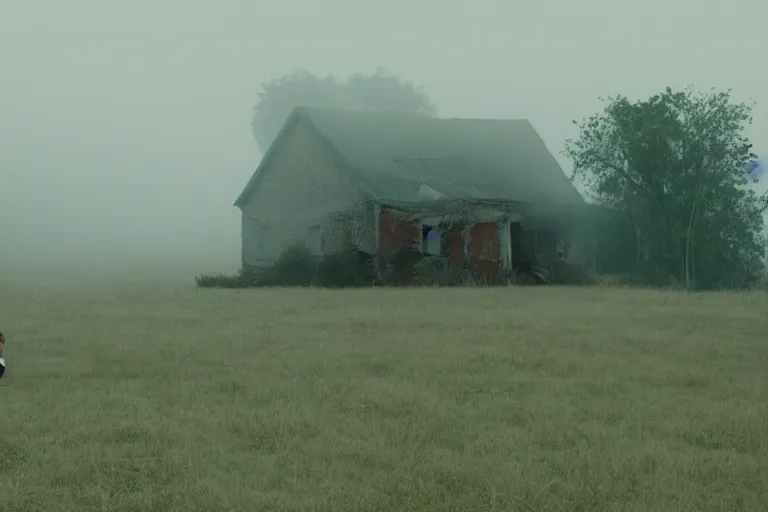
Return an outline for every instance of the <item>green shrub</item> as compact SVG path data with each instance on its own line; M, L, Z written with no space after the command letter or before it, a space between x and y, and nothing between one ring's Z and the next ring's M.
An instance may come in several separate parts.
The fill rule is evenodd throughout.
M315 257L312 256L303 244L295 244L284 251L278 258L272 266L265 269L261 275L259 281L259 285L264 286L310 286L316 283L318 265Z
M245 287L245 283L240 274L236 275L228 275L221 273L205 273L195 277L195 281L198 287L205 288L241 288Z
M194 278L198 287L234 288L315 286L333 288L343 288L371 286L378 283L372 255L356 250L348 250L326 255L319 260L311 255L303 244L296 244L285 250L272 266L261 269L241 269L235 276L218 273L206 273ZM442 257L424 256L409 248L405 248L382 259L382 281L391 286L440 286L451 287L537 284L539 280L532 268L547 273L546 283L567 284L594 284L611 285L608 279L596 280L586 268L559 261L540 262L531 268L520 268L504 273L497 279L486 279L477 276L467 268L467 263L455 264Z
M238 276L243 287L254 287L259 286L262 278L263 270L259 270L254 268L243 268L238 271Z
M195 281L198 287L205 288L246 288L259 286L261 275L256 269L241 269L234 275L229 275L221 273L204 273L195 277Z
M552 284L569 285L590 285L595 284L595 277L590 269L586 266L569 263L558 258L542 261L542 266L548 270L551 276L551 280Z
M406 245L394 251L380 255L381 276L383 283L389 286L409 286L414 285L414 279L415 267L425 258L414 245Z
M643 281L642 277L629 274L603 274L595 276L594 280L594 284L603 287L613 288L632 287L644 287L648 286Z
M211 288L241 288L287 286L308 286L316 284L318 267L316 260L301 243L287 248L272 265L263 269L246 268L239 270L235 276L218 273L207 273L194 277L198 287Z
M448 287L463 286L478 286L482 284L482 280L477 279L464 265L454 264L442 257L430 256L432 257L425 257L413 266L413 275L412 284L419 286L444 286Z
M375 283L376 279L372 257L364 252L353 250L342 251L324 256L318 265L316 284L320 286L335 288L341 288L371 286Z

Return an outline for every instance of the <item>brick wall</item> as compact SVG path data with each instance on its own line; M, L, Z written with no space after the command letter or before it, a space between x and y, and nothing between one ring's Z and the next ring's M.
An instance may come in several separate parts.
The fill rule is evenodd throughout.
M498 225L494 223L479 223L474 225L471 231L468 249L470 265L479 275L489 279L497 278L500 274L501 268L501 256Z
M489 279L493 279L499 276L501 268L501 253L498 227L496 223L478 223L471 228L468 249L469 262L472 269L480 275ZM394 252L406 245L411 244L418 247L422 237L418 221L410 221L389 211L382 211L380 218L380 249L384 255ZM459 264L464 258L464 241L461 228L450 234L450 259L452 264Z
M449 255L450 263L454 265L461 265L465 258L464 253L464 241L462 235L462 225L457 225L455 231L450 232L449 251Z
M379 249L382 254L386 254L397 251L404 246L411 244L419 244L421 240L421 233L418 222L414 221L410 221L387 210L382 210L379 221L380 231L380 242Z

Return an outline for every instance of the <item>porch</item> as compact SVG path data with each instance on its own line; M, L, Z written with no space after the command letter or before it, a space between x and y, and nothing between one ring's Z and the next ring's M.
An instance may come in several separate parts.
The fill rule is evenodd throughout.
M539 262L565 259L567 255L566 227L552 219L545 220L526 215L521 211L484 210L479 204L473 208L441 212L433 205L425 211L409 211L399 208L381 208L378 214L377 235L379 254L394 261L406 274L419 262L427 258L439 265L465 268L474 275L488 281L497 281L513 274L544 282L550 281Z

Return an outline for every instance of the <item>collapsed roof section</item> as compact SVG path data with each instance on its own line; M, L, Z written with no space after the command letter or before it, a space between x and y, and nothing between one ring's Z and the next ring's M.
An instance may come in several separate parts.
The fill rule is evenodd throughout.
M534 204L547 203L565 205L582 205L584 200L560 167L531 123L525 119L456 119L434 118L414 114L374 111L359 111L300 107L295 111L306 117L323 137L365 181L377 198L383 201L419 202L425 200L425 188L435 197L471 200L493 200L500 198L509 201Z
M537 205L579 206L586 204L530 122L525 119L500 120L490 119L454 119L434 118L413 114L381 111L328 109L311 107L296 107L234 205L242 206L258 185L266 169L282 147L300 118L306 119L320 140L337 159L341 167L350 172L369 196L381 202L426 203L439 199L473 201L504 201Z
M404 217L414 220L439 217L447 222L463 221L469 223L510 221L531 224L553 222L575 222L591 220L599 213L599 208L589 204L573 205L540 205L497 199L476 199L472 200L462 199L443 198L439 199L416 201L384 201L380 203L380 207L390 210Z

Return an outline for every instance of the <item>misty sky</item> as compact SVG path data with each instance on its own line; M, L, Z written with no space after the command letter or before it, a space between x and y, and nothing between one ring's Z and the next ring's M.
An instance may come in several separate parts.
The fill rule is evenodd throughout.
M601 0L555 0L548 2L397 0L376 3L350 0L260 2L156 0L0 0L0 242L3 254L37 254L54 260L84 253L102 257L136 253L166 255L211 253L239 263L239 214L232 204L260 158L249 126L259 84L296 68L345 76L382 67L425 86L443 117L528 117L567 171L571 167L560 154L565 139L576 134L570 121L593 113L601 107L596 97L620 93L633 97L648 96L668 85L732 88L737 99L756 99L755 122L749 133L758 153L768 150L768 76L765 23L768 8L756 0L721 2L666 1L620 2Z

